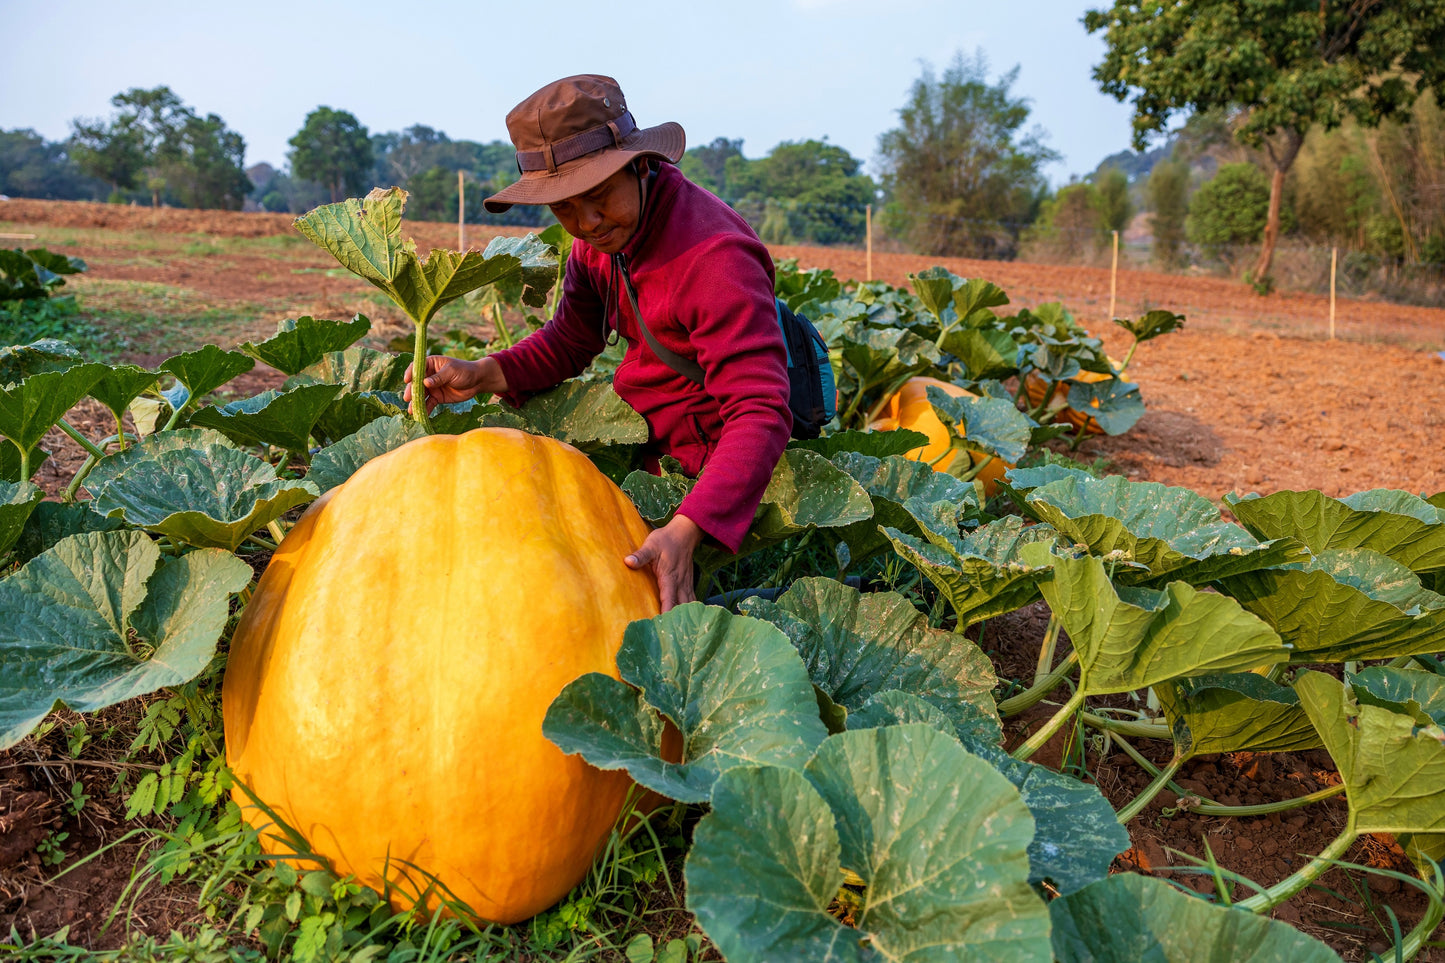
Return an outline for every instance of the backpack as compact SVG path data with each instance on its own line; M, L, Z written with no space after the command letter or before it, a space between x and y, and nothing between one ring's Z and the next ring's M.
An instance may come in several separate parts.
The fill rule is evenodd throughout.
M822 427L836 416L835 381L826 343L814 325L804 316L797 315L780 299L775 299L777 320L785 344L789 385L789 406L793 417L792 438L809 439L819 437ZM653 336L638 307L635 291L624 259L619 263L623 286L646 341L656 356L676 372L699 386L703 385L703 372L700 365L665 348Z

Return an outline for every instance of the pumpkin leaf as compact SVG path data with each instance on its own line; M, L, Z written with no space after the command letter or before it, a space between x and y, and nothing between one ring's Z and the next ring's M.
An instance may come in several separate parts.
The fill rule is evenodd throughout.
M848 544L853 561L857 562L888 548L889 544L880 527L892 528L916 537L924 537L925 532L956 534L962 518L978 513L981 507L974 486L945 473L935 471L926 464L897 456L880 459L852 452L842 452L832 457L831 462L859 483L870 498L873 508L872 518L849 525L839 534Z
M840 453L849 452L881 459L893 455L902 455L929 442L925 434L908 429L898 429L886 431L863 431L849 429L814 439L790 441L788 447L812 451L831 460Z
M1122 872L1050 903L1053 951L1059 963L1183 963L1247 960L1257 963L1339 963L1340 959L1330 948L1281 921L1217 905L1180 891L1163 880Z
M1445 734L1439 726L1419 727L1410 715L1358 701L1349 687L1320 672L1304 671L1295 680L1295 690L1342 777L1354 829L1360 833L1445 833Z
M644 418L616 394L609 382L582 382L573 380L530 399L520 409L521 415L533 426L534 432L558 439L586 451L590 447L624 444L642 444L648 440L649 430Z
M1445 677L1431 672L1386 666L1371 666L1356 674L1349 674L1347 678L1359 702L1388 709L1393 712L1410 715L1419 726L1435 725L1445 727Z
M160 374L135 365L118 365L110 368L91 388L89 394L107 408L117 419L121 418L130 404L159 380Z
M283 384L283 388L290 388L296 385L324 383L344 385L348 393L375 392L394 392L399 395L403 391L405 373L411 363L412 357L409 353L397 354L361 347L352 347L344 350L327 353L319 360L291 377Z
M1097 382L1074 381L1070 383L1067 398L1069 407L1088 416L1105 434L1113 436L1123 434L1135 425L1145 412L1145 408L1138 385L1123 380L1116 376Z
M366 316L358 314L349 321L320 320L310 316L279 321L275 335L261 342L246 341L237 347L241 352L288 375L294 375L319 362L329 353L345 350L367 334L372 324Z
M1037 566L1052 564L1053 577L1039 582L1040 591L1069 636L1080 659L1079 691L1086 695L1126 692L1186 676L1243 671L1288 660L1289 651L1272 628L1228 597L1198 590L1184 582L1169 582L1163 590L1114 586L1101 559L1090 556L1075 558L1056 553L1046 544L1035 544L1020 551L1025 562Z
M922 724L841 733L828 738L802 773L771 767L736 768L724 774L715 788L711 811L699 821L685 868L687 905L724 956L733 963L780 960L905 961L916 963L970 959L1048 960L1047 909L1028 884L1027 847L1035 827L1016 790L984 761L966 752L957 741ZM843 866L864 882L851 928L827 912L844 880Z
M283 392L269 390L250 398L217 406L207 406L196 411L189 420L192 426L215 429L238 444L267 445L291 451L306 451L312 429L327 408L344 388L338 384L298 385Z
M13 483L0 481L0 555L7 553L20 537L26 524L36 507L44 498L44 490L27 481Z
M307 479L316 485L321 495L344 483L365 463L426 434L425 427L399 414L374 420L337 442L321 450L312 459Z
M899 555L912 564L935 585L954 610L960 623L966 626L1017 609L1038 597L1037 576L1048 568L1025 563L1021 554L1023 547L1039 542L1053 542L1058 534L1047 526L1026 526L1019 516L1007 516L979 528L965 537L937 537L931 542L925 542L896 529L885 527L884 532Z
M19 449L13 444L0 441L0 481L15 483L26 479L21 479L21 465ZM37 445L30 450L29 463L29 471L32 478L51 453Z
M79 351L67 342L54 339L41 339L26 345L17 345L0 348L0 385L7 385L19 382L37 373L63 371L84 361Z
M777 624L798 651L814 685L850 712L860 710L870 698L889 689L913 693L942 712L954 725L976 730L981 717L991 725L990 741L999 741L998 719L992 691L997 681L991 661L977 646L955 634L931 628L926 617L904 597L892 592L864 593L828 578L801 578L773 602L754 597L739 603L743 613Z
M1017 356L1017 344L1008 332L995 328L977 328L968 327L950 331L945 335L941 346L944 351L956 357L966 370L968 380L1004 379L1018 373Z
M931 343L902 328L875 328L865 321L855 321L844 324L842 331L842 356L864 386L898 383L935 366L940 360L938 349Z
M0 660L7 668L0 676L0 749L15 745L59 703L79 712L92 711L195 678L209 663L229 615L228 597L248 585L253 574L247 564L224 551L204 550L165 560L151 539L139 531L78 534L62 540L0 583Z
M966 449L996 455L1005 462L1016 463L1023 457L1029 445L1033 423L1008 400L991 397L953 396L931 384L927 389L928 400L941 421Z
M696 482L676 470L669 470L678 467L674 459L663 458L660 474L656 475L640 470L634 471L627 476L621 486L632 501L642 517L656 528L670 519Z
M1375 489L1336 499L1314 490L1305 492L1283 491L1264 496L1225 496L1225 503L1247 529L1263 537L1294 537L1305 543L1315 555L1330 550L1368 548L1391 557L1419 573L1445 569L1445 511L1421 498L1404 491Z
M107 366L99 363L78 363L60 370L41 371L0 387L0 434L24 450L34 449L43 437L69 410L89 393L93 387L109 370Z
M85 486L94 496L98 496L109 483L126 470L142 461L152 458L164 451L195 449L202 449L212 445L230 446L230 440L215 430L186 428L153 434L123 449L111 453L98 462L87 477Z
M593 672L569 684L550 706L543 724L544 735L568 754L580 753L593 767L626 770L639 784L682 802L706 802L720 773L737 765L766 764L800 769L826 734L806 671L786 638L771 624L698 603L686 603L650 620L633 622L627 628L616 659L621 680ZM682 746L680 762L663 759L664 717L679 730Z
M1181 723L1188 729L1183 741L1190 755L1243 751L1266 752L1289 752L1319 748L1321 744L1293 689L1279 685L1256 673L1245 672L1221 675L1205 675L1171 680L1154 687L1160 703L1175 728Z
M1136 342L1144 342L1182 328L1185 323L1185 316L1162 309L1155 309L1137 319L1113 318L1114 322L1134 336Z
M96 510L137 527L172 537L190 545L235 551L248 535L295 507L316 499L319 493L313 482L280 478L271 464L230 446L211 444L199 449L174 449L148 453L107 483L94 499Z
M158 371L172 374L184 389L183 393L169 392L165 395L173 408L178 410L188 403L196 401L240 375L254 368L255 360L237 351L226 351L215 345L209 344L195 351L179 354L168 359L159 366Z
M1307 561L1235 574L1220 579L1221 588L1269 624L1292 646L1291 662L1305 663L1387 658L1440 651L1441 632L1445 632L1445 597L1424 589L1418 577L1402 564L1371 549L1325 550Z
M123 527L119 520L108 518L92 510L89 502L79 501L70 503L41 501L27 519L14 548L16 560L23 564L58 544L64 538L80 533L114 531Z
M427 323L441 307L475 289L512 277L531 278L534 289L549 272L555 277L556 261L551 248L534 236L494 239L484 252L469 251L461 253L434 248L424 263L419 258L413 241L401 237L400 228L407 195L401 188L375 189L363 199L352 199L316 208L295 220L301 234L332 254L343 266L383 291L417 323Z
M1132 482L1121 476L1094 478L1083 473L1075 473L1035 488L1024 500L1032 514L1053 526L1069 540L1086 545L1092 554L1103 556L1113 553L1136 566L1115 573L1122 584L1147 584L1179 580L1199 585L1243 571L1291 562L1307 556L1302 545L1290 538L1261 543L1241 527L1222 520L1216 507L1193 490L1150 482Z

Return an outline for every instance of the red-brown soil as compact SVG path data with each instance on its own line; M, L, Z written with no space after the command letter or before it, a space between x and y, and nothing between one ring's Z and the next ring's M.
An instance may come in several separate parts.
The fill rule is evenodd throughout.
M1186 314L1186 329L1142 346L1129 370L1140 385L1149 412L1129 434L1086 442L1084 454L1105 457L1130 477L1191 487L1214 500L1227 492L1318 488L1335 496L1379 486L1429 493L1445 490L1445 360L1445 310L1341 300L1335 341L1327 340L1328 299L1281 292L1264 298L1228 279L1120 271L1115 315L1134 316L1158 307ZM264 250L204 249L205 238L265 238L291 235L288 216L159 210L54 202L0 202L0 224L41 234L40 244L73 228L87 233L64 251L90 262L89 280L146 280L191 290L206 306L264 302L275 309L256 319L254 334L268 335L277 318L305 313L348 317L368 286L347 276L325 274L335 263L304 241ZM28 747L0 755L0 932L15 924L26 936L73 922L72 939L84 940L116 898L128 856L113 856L49 885L30 838L51 828L70 827L74 853L89 851L96 841L61 811L72 772L48 783L45 776L61 753ZM1276 883L1337 835L1345 812L1339 799L1260 819L1229 819L1163 811L1179 802L1167 791L1130 825L1133 847L1116 861L1116 869L1166 874L1201 891L1213 886L1206 877L1179 875L1184 853L1203 858L1206 843L1220 864L1261 884ZM1110 323L1108 269L878 254L873 258L873 276L904 285L910 272L935 264L1000 283L1019 307L1060 300L1121 359L1130 336ZM1386 905L1410 928L1424 904L1414 890L1383 878L1336 871L1323 881L1344 899L1314 889L1298 896L1275 914L1324 939L1351 960L1386 949ZM1177 777L1183 787L1227 804L1291 798L1339 781L1326 754L1208 756L1191 761ZM1048 612L1038 603L991 623L984 643L1004 679L1031 677ZM1113 804L1122 805L1149 781L1117 748L1100 756L1095 746L1084 755L1084 765ZM865 255L851 250L779 247L773 253L853 279L866 276ZM1409 871L1400 849L1389 838L1365 837L1345 856L1354 862ZM80 458L74 446L54 432L45 443L56 455L37 480L51 487L69 478ZM420 247L454 245L455 225L411 224ZM145 907L162 931L185 912L186 894L170 892L176 900ZM72 419L89 435L107 434L101 411L85 407ZM402 332L401 318L367 306L383 337ZM258 391L276 381L276 373L257 371L237 390ZM1038 759L1058 765L1063 745L1057 739ZM1168 747L1140 745L1147 756L1161 763ZM477 245L494 232L471 227L468 240ZM1427 948L1419 960L1445 961L1445 951ZM1026 727L1042 718L1038 711L1019 720Z

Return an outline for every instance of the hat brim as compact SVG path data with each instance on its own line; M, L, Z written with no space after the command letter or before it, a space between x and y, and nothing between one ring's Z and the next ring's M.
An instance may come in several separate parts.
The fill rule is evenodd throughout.
M534 205L552 204L589 191L638 157L656 156L676 165L685 153L686 142L684 130L678 123L668 122L654 127L638 130L624 139L621 145L599 150L558 167L555 172L541 171L524 172L519 180L484 200L484 208L490 213L503 213L515 204Z

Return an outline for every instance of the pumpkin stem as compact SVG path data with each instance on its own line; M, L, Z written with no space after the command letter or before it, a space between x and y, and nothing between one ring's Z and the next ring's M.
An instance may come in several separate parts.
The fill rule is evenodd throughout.
M424 385L428 344L427 335L428 320L412 318L415 326L415 339L412 366L412 386L411 413L413 420L429 434L434 433L426 406L426 394Z

